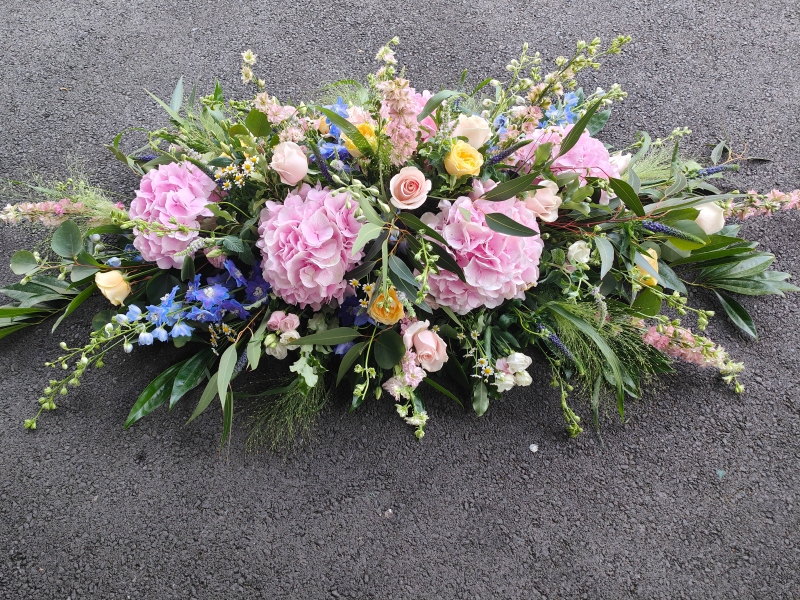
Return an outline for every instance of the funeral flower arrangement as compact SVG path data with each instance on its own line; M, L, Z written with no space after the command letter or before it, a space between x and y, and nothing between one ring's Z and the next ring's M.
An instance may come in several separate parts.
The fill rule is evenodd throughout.
M79 178L53 187L28 186L49 199L5 206L4 222L37 221L55 228L49 249L14 253L10 266L23 280L1 290L15 302L0 308L0 337L57 315L53 329L91 295L100 292L112 306L94 317L85 346L61 344L62 354L48 364L58 371L39 397L40 411L24 424L34 430L39 416L117 348L130 353L165 342L196 349L158 375L133 404L126 427L163 404L171 407L194 388L203 389L191 420L220 399L224 442L233 421L236 376L275 361L287 361L290 377L281 387L255 391L268 424L287 427L319 412L334 386L347 385L353 409L368 400L390 401L420 439L429 416L424 401L439 393L482 414L505 392L517 386L556 385L569 434L578 435L582 421L566 400L581 396L597 422L602 403L609 400L623 416L625 397L639 397L643 382L681 360L717 370L738 391L741 365L702 333L714 312L688 304L691 288L710 290L731 322L755 338L753 320L731 294L779 294L796 290L785 273L768 270L774 257L738 236L739 225L725 221L799 206L800 192L724 193L710 183L741 160L724 140L715 147L708 167L683 158L678 144L686 128L654 141L643 131L629 147L611 152L597 136L624 92L616 85L586 94L575 79L582 69L599 67L601 56L618 53L630 38L619 37L603 48L599 39L578 43L573 57L560 57L546 74L539 54L524 52L506 66L504 77L433 93L416 91L397 66L393 40L378 52L379 69L364 84L349 79L326 87L327 98L294 106L280 102L255 75L256 54L244 51L241 77L255 91L244 100L226 100L218 83L210 96L185 95L181 80L168 103L153 97L169 113L169 127L149 132L146 147L123 153L120 134L108 148L142 179L130 203L117 203ZM531 372L531 354L539 351L550 365L548 372Z

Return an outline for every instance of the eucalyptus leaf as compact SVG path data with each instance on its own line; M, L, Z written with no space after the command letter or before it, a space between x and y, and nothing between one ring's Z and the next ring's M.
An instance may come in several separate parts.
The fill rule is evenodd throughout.
M58 255L64 258L74 259L83 249L83 238L77 225L72 220L67 220L58 227L54 233L52 238L51 245L52 250Z
M521 224L502 213L485 213L485 219L486 225L493 231L507 235L522 237L530 237L539 236L538 232L526 226Z
M211 348L205 348L184 362L181 368L176 374L170 395L169 408L172 409L175 404L187 393L199 385L205 376L206 371L216 358Z
M293 344L298 346L307 345L324 345L331 346L349 342L362 335L355 329L347 327L339 327L303 337L293 342Z
M175 377L185 363L185 360L168 368L154 379L145 389L134 404L124 424L125 429L163 404L167 401L170 395Z
M715 291L716 296L729 318L737 327L757 341L758 337L754 323L752 318L744 307L743 307L732 298L724 294Z
M613 246L607 238L600 236L595 236L594 241L599 253L601 260L600 278L603 279L613 266L615 254Z
M396 331L389 329L376 336L373 343L374 356L377 363L382 369L391 369L401 361L406 351L405 345L402 338Z
M342 358L337 374L336 387L347 374L352 366L362 353L367 345L367 342L360 342L353 345Z
M23 275L37 268L38 262L35 257L30 251L24 250L16 251L12 256L10 266L12 272L18 275Z

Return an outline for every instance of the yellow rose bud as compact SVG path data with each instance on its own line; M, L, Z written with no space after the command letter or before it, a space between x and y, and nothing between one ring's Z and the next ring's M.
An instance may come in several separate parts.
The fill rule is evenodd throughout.
M119 270L111 270L113 271L99 272L95 273L95 284L103 295L115 306L122 305L125 299L131 292L131 287L130 285Z
M385 298L383 293L380 293L367 311L369 316L378 322L387 325L393 325L403 318L404 314L404 309L402 304L397 296L396 289L392 286L389 290L388 299Z
M483 157L480 153L467 143L461 140L456 140L453 144L451 151L445 159L444 163L446 171L451 175L460 177L465 175L478 176L483 163Z
M658 283L655 277L649 273L638 267L639 274L638 279L641 284L647 286L654 286ZM657 252L652 248L648 250L646 254L642 255L645 260L653 269L657 273L659 272Z
M355 125L358 130L374 150L377 146L376 131L374 125L368 122ZM342 135L346 150L355 158L359 158L363 156L354 143L346 136Z

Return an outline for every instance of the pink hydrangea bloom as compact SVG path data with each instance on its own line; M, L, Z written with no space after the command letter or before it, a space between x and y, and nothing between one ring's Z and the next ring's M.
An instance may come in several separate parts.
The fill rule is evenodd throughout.
M612 177L619 178L618 168L611 163L609 152L600 141L590 136L585 130L574 147L562 156L555 159L550 168L554 173L571 172L578 173L582 179L588 177L595 177L607 179ZM536 149L541 145L548 142L553 144L552 156L557 157L560 150L561 140L572 130L573 124L566 127L550 127L546 129L536 129L526 137L535 141L517 150L515 154L519 164L530 166L533 162Z
M512 298L523 298L526 289L536 284L539 274L538 266L544 244L539 236L524 237L510 236L493 231L486 225L485 214L500 213L538 232L536 217L523 203L514 199L498 202L480 200L474 201L467 197L461 197L453 202L442 200L439 205L440 214L426 213L421 220L443 236L449 245L448 249L464 272L466 283L462 282L456 275L443 269L429 277L430 293L437 304L449 307L459 314L465 314L472 310L483 306L493 308Z
M129 210L131 220L139 219L162 226L175 232L160 237L156 231L134 229L135 236L134 245L141 253L145 260L156 262L160 268L181 267L185 256L175 256L186 249L199 234L200 218L214 215L206 206L217 199L212 197L216 186L215 182L198 167L188 163L170 163L151 170L142 178L139 188ZM178 231L180 225L188 227L190 231Z
M333 300L342 302L347 285L343 275L360 261L363 251L352 255L352 248L362 224L353 216L359 204L351 200L349 194L332 195L328 188L312 188L307 184L289 193L283 204L268 200L260 215L259 240L256 245L261 249L263 278L271 284L274 292L287 302L303 307L310 306L316 311Z

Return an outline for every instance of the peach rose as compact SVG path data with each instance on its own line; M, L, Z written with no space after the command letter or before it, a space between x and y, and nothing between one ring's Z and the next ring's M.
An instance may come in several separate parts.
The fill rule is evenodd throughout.
M545 222L552 222L558 219L558 210L563 200L557 195L558 191L558 185L554 182L546 180L539 183L542 187L533 192L529 192L525 199L525 205L530 210L541 220Z
M119 306L123 304L124 300L131 292L131 286L125 279L122 273L116 269L111 271L99 272L95 273L95 284L102 294L115 306Z
M288 141L277 144L274 149L273 157L269 166L279 174L281 182L287 185L294 186L304 178L308 171L308 160L305 154L299 145L293 142Z
M408 326L403 336L403 340L407 350L411 350L413 348L416 352L418 360L423 369L429 372L436 372L442 368L444 362L448 360L446 345L437 333L428 329L429 325L429 321L418 321Z
M426 179L423 173L417 167L403 167L399 173L392 177L390 181L391 204L400 209L406 209L410 210L418 208L424 203L430 190L432 185L431 181Z
M396 289L392 286L389 290L389 298L384 298L383 292L379 293L367 311L369 316L378 322L387 325L393 325L399 321L404 315L404 309L402 304L397 296ZM370 293L370 300L373 298Z
M466 137L470 146L477 150L481 148L490 138L492 134L491 129L487 121L480 116L474 115L468 117L460 113L456 126L453 131L452 137Z

